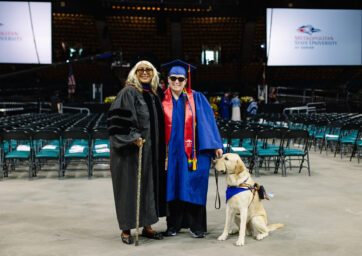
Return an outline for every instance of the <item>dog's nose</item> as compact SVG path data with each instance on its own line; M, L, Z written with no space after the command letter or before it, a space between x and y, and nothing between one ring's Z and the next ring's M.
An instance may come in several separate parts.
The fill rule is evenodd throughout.
M226 170L221 169L217 169L217 171L223 174L227 173L226 172Z

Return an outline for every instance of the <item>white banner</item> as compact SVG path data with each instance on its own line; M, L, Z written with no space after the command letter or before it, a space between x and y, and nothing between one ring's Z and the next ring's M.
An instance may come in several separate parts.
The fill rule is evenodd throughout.
M0 2L0 63L25 63L48 64L52 63L52 44L51 21L51 3L43 2Z
M332 10L310 9L274 9L269 8L267 11L267 46L268 66L293 66L336 65L362 65L362 10Z

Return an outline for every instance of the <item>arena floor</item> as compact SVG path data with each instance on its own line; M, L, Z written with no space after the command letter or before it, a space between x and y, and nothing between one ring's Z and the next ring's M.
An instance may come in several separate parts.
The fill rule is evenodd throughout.
M311 156L312 176L308 177L305 170L300 174L293 171L285 178L271 172L262 174L256 181L264 185L268 192L272 192L274 196L273 200L264 202L271 223L285 223L285 227L272 233L265 240L257 241L250 237L246 237L246 245L242 247L235 247L236 236L232 236L226 241L220 242L215 239L222 233L225 216L225 180L222 176L219 183L222 200L222 207L219 211L214 208L215 190L215 180L213 175L210 176L210 183L207 208L208 212L208 236L204 239L193 239L186 230L174 237L158 241L141 238L139 247L126 245L121 242L114 208L111 179L108 170L96 171L93 178L89 180L86 175L86 171L78 170L68 172L64 180L58 180L56 171L41 171L34 180L28 181L26 170L13 173L0 183L0 256L9 256L96 255L173 255L205 255L209 256L220 255L253 255L324 256L360 255L362 248L362 206L361 202L362 188L362 163L358 164L355 158L351 163L346 156L342 159L312 151ZM165 230L165 219L163 218L153 227L159 231Z

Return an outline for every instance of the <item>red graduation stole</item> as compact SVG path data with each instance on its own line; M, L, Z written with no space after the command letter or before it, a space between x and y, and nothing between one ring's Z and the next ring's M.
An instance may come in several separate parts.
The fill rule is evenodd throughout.
M181 96L186 98L185 107L185 115L184 138L184 149L188 158L188 167L194 171L197 169L196 147L195 142L195 130L196 126L195 105L192 90L190 89L184 89L184 90ZM170 140L171 133L172 127L172 118L173 106L171 89L169 87L165 92L165 96L162 103L164 111L165 123L165 138L167 147Z

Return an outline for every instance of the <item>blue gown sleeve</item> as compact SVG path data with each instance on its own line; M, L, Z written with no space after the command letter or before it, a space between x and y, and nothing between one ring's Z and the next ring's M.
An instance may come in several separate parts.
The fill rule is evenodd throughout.
M223 147L222 142L212 109L210 105L205 96L201 93L193 91L193 94L195 103L196 119L197 140L197 144L196 146L199 151L203 150L218 149L222 149Z

